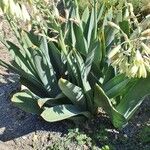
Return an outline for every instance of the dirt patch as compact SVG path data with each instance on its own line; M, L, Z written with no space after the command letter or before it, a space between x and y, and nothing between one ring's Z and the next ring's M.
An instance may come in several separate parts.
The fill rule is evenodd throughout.
M15 39L9 27L9 26L4 18L2 14L0 16L0 35L1 37L4 33L8 38L8 39L12 39L10 40L15 41ZM0 59L8 63L10 62L11 58L10 54L9 54L4 45L0 42ZM5 74L6 73L6 69L0 66L0 74Z

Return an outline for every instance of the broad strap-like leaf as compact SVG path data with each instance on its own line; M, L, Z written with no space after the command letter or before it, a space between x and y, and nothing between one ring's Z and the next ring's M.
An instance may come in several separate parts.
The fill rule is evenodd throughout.
M69 104L73 104L72 103L63 93L61 93L54 98L39 98L37 101L40 108L41 108L48 105L49 107L53 107L57 105Z
M91 43L93 42L93 38L94 34L93 35L94 23L94 10L93 8L89 18L85 28L84 34L86 38L87 42L87 47L89 48Z
M111 47L113 42L115 38L115 36L118 31L116 29L109 27L111 26L106 26L105 29L105 44L107 49L109 49L109 47Z
M35 78L39 79L39 77L36 72L35 69L36 68L32 65L31 60L32 60L31 56L30 59L27 54L26 56L26 53L13 43L9 41L7 41L7 43L9 47L7 47L9 50L15 62L13 65L15 65L16 62L18 65L19 66L26 72L34 75L35 77Z
M84 28L87 23L90 15L90 13L89 9L90 8L86 7L82 15L82 19L83 25Z
M74 23L72 22L70 22L70 28L69 32L71 35L70 34L71 37L72 38L67 40L71 40L71 45L74 49L76 45L76 42L79 40L76 40L76 36L74 30Z
M93 103L91 95L92 95L91 88L91 87L87 79L87 77L89 73L89 72L91 69L92 63L94 56L94 51L87 56L85 63L84 62L83 58L81 57L80 53L76 52L78 51L73 51L74 55L74 59L76 62L74 63L74 67L78 68L76 70L78 71L78 75L80 75L78 79L80 79L78 84L83 90L84 95L85 93L86 101L86 106L87 104L86 108L92 112L93 107Z
M108 67L108 64L105 72L105 75L103 83L104 85L109 81L115 76L115 72L114 68L110 65Z
M73 25L74 32L76 39L76 49L82 54L86 56L86 55L88 51L88 47L87 42L84 36L84 34L82 30L79 25L78 26L75 22Z
M86 58L85 65L84 63L83 71L81 73L82 78L85 80L87 80L87 78L91 70L92 65L94 60L95 53L95 49L94 49L90 52L89 53Z
M91 45L89 49L89 55L88 53L87 58L85 65L86 64L90 64L88 63L87 62L91 62L90 66L87 68L93 68L91 69L93 73L94 71L95 76L100 76L101 71L100 66L100 65L102 58L102 53L101 44L99 40L95 40ZM87 61L88 59L91 61Z
M41 97L47 97L52 96L50 94L43 85L43 84L30 75L25 73L24 74L24 75L19 74L22 76L20 76L20 80L21 84L25 86L31 91L37 95Z
M91 88L89 83L87 79L88 76L91 69L92 64L94 56L94 51L93 51L89 54L88 54L85 62L85 64L83 59L82 57L78 51L73 51L74 57L75 62L74 65L75 66L77 71L78 71L79 78L80 80L79 79L80 83L78 85L83 88L85 92L89 91Z
M57 48L53 42L49 42L48 44L49 48L49 53L51 61L52 66L56 66L54 67L53 67L56 73L56 75L59 79L60 77L60 76L63 71L63 67L61 57L61 53L59 49Z
M142 78L138 80L140 81L137 81L137 83L133 85L133 86L126 94L119 104L116 109L128 119L132 116L137 109L143 101L145 96L149 95L150 93L150 78L149 76L145 79Z
M84 116L88 118L90 118L90 113L85 111L86 112L79 110L81 109L77 109L79 108L73 105L57 105L59 106L50 107L52 108L45 107L45 110L42 112L41 117L45 120L49 122L54 122L59 121L70 118L76 116L80 115Z
M49 55L49 51L48 42L46 38L47 37L40 37L40 48L34 49L35 48L31 49L33 51L32 55L34 59L34 61L36 68L38 74L41 80L46 88L50 93L52 97L56 96L58 94L59 90L59 89L57 85L57 81L56 77L55 72L51 63L51 60Z
M50 93L51 97L55 97L58 94L59 90L58 85L57 87L57 82L54 70L53 71L53 67L50 62L47 62L50 60L47 60L43 53L44 52L39 51L41 50L37 48L33 48L31 49L33 53L33 55L32 53L33 58L36 68L38 74L43 84L49 93Z
M106 83L107 84L104 84L103 88L106 93L107 94L109 98L113 98L121 94L121 93L130 81L132 79L130 79L126 77L124 76L126 75L120 74L122 75L118 75L113 78Z
M103 90L100 86L96 84L95 88L94 101L96 106L101 107L104 109L104 110L109 116L113 124L116 128L121 128L126 125L127 121L125 117L118 111L115 109L111 103L110 99L107 96Z
M100 20L101 18L102 20L102 16L104 12L105 4L102 4L102 6L98 8L97 13L97 24Z
M38 105L37 100L32 94L30 91L26 90L24 91L22 91L15 94L13 96L11 99L11 100L13 103L13 104L26 112L27 112L40 115L42 111Z
M129 37L130 37L130 24L128 20L123 20L125 21L119 22L119 25L123 32Z
M69 77L72 81L74 81L75 84L77 81L78 85L81 81L80 72L79 66L78 68L78 63L76 62L76 58L74 56L73 51L72 51L68 54L67 59L67 69Z
M83 108L81 109L85 110L87 106L86 105L86 99L85 99L83 90L79 87L66 80L61 78L59 81L59 86L62 91L72 102L72 103L80 108Z
M27 87L33 92L37 95L40 96L45 97L50 96L48 92L43 85L43 84L32 75L27 73L18 66L17 68L13 66L10 64L5 63L4 61L0 60L0 65L6 68L15 72L20 75L20 79L21 83Z

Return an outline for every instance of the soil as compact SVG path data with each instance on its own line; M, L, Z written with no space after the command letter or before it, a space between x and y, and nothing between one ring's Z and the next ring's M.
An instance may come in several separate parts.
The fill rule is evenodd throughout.
M20 88L19 80L19 76L3 68L0 68L0 129L0 150L42 150L47 149L48 146L51 146L58 142L58 139L65 141L66 136L68 133L68 129L77 127L71 123L67 121L63 121L58 123L48 123L44 121L40 118L38 116L26 113L15 107L13 105L10 100L11 94ZM144 132L145 126L149 128L150 126L150 102L148 97L141 106L137 113L126 127L121 131L116 130L112 125L108 118L105 114L101 114L96 118L91 121L85 127L85 124L79 127L79 130L83 132L92 139L92 143L94 143L99 148L105 145L113 145L114 149L121 150L150 150L150 140L145 140L145 138L150 139L150 130ZM0 59L10 63L11 58L6 50L3 45L0 44ZM10 39L15 40L11 37L13 37L2 16L0 18L0 23L4 23L2 27L0 27L0 31L4 30ZM69 143L67 148L71 150L82 149L91 149L89 148L78 145L77 147L77 143ZM59 149L58 147L54 149ZM63 149L63 145L61 148Z

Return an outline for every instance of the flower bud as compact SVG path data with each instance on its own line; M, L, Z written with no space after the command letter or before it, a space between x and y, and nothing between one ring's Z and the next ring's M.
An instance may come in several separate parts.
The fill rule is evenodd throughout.
M141 64L139 68L139 73L138 77L141 78L141 77L146 78L147 76L147 72L145 67L144 64Z
M150 53L150 49L147 45L142 42L141 45L144 50L144 51L148 56Z
M108 21L108 25L119 30L120 30L120 27L116 24L110 21Z
M150 36L150 29L147 29L145 30L140 34L143 36Z
M112 49L108 54L108 58L110 59L115 55L118 53L121 48L121 45L118 45L118 46Z

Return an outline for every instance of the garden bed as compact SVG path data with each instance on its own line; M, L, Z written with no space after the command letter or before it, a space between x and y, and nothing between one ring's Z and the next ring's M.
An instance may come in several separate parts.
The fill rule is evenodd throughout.
M5 150L15 150L13 149L22 150L29 150L56 149L65 149L74 150L79 149L84 150L100 148L107 145L111 148L109 149L126 150L134 149L139 150L149 150L150 148L150 102L148 97L146 99L138 111L133 118L125 128L121 132L113 127L108 117L105 113L101 113L95 118L89 122L79 125L75 125L71 122L67 121L62 121L58 123L48 123L43 120L39 117L35 115L29 114L22 111L18 108L14 107L10 100L11 94L20 88L19 77L15 74L7 70L0 68L0 103L1 101L0 108L0 149ZM0 43L0 59L9 62L11 58L4 47ZM1 16L0 21L5 23L1 29L4 30L8 37L15 42L15 40L12 35L8 27Z
M77 126L68 121L64 121L57 123L48 123L44 121L40 118L34 115L25 113L18 109L14 107L10 101L11 92L16 90L18 86L18 80L14 74L9 75L4 77L7 82L3 83L1 81L0 88L0 99L1 103L0 108L0 146L2 150L8 150L6 149L12 150L16 149L21 150L33 149L35 150L48 148L48 146L51 146L51 149L67 148L70 150L83 149L89 149L94 145L100 148L105 145L107 145L111 148L112 147L119 150L126 150L133 149L146 150L150 149L149 138L150 140L150 112L149 114L150 103L148 99L144 102L137 113L126 127L121 131L114 129L110 122L108 118L105 114L99 114L99 117L93 120L85 125L79 126L79 131L76 131ZM75 138L81 135L81 138ZM68 129L72 129L71 131ZM83 145L80 144L83 143Z

